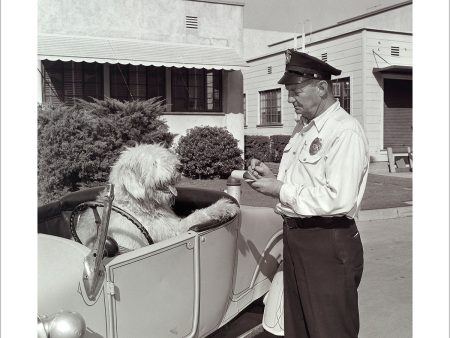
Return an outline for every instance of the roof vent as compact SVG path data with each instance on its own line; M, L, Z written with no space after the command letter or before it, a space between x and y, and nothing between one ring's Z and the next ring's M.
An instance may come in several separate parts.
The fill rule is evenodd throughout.
M272 74L272 66L269 66L267 69L267 73L270 74Z
M400 51L399 47L395 46L391 46L391 56L399 56L400 52Z
M194 16L186 16L186 28L191 29L198 29L198 17Z
M321 60L325 62L327 62L327 53L322 53L321 56Z

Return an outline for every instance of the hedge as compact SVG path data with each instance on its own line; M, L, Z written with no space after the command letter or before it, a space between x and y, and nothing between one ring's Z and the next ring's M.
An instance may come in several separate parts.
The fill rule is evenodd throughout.
M244 142L245 156L245 160L248 160L252 158L257 158L264 162L274 162L279 163L283 154L283 151L287 143L289 142L290 136L286 135L258 136L260 135L245 135Z
M289 142L290 136L288 135L272 135L270 138L270 145L271 161L274 162L279 163L281 160L285 146Z
M256 158L264 162L268 162L271 161L270 154L270 141L269 137L265 136L251 135L244 135L244 148L245 160L248 160L252 158Z
M188 130L186 136L181 137L176 149L182 166L183 174L188 177L195 178L227 178L233 169L243 169L242 151L238 147L238 141L224 128L205 126L191 128Z
M40 204L56 199L68 192L77 190L85 186L91 186L101 184L107 181L111 166L125 146L133 146L138 143L160 143L170 147L175 135L169 133L167 123L159 118L165 110L164 102L156 98L144 101L128 101L122 102L115 99L106 98L105 100L95 100L91 102L76 100L74 106L61 105L57 107L43 106L38 108L38 196Z

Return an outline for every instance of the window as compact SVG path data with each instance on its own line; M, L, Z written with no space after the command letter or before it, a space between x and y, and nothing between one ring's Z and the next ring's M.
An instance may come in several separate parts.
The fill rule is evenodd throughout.
M47 103L58 104L62 103L73 104L75 98L79 98L90 101L94 98L99 99L103 99L103 66L98 63L50 61L42 60L43 70L43 102Z
M348 77L346 78L339 79L335 80L332 80L332 84L333 92L334 97L338 99L342 108L346 110L349 114L351 112L350 99L351 95L350 94L350 78Z
M261 121L261 125L266 125L281 124L281 89L276 89L272 90L264 91L260 92L260 105Z
M43 102L53 104L60 103L64 103L64 83L63 62L59 61L54 62L52 61L42 61L43 69Z
M139 99L144 100L157 96L165 98L165 67L125 65L115 64L110 66L110 81L111 97L124 101L125 100Z
M110 91L111 97L121 100L130 100L130 92L128 87L129 79L129 67L126 65L114 64L110 66Z
M151 67L146 67L147 69L146 77L147 81L147 98L157 97L166 98L166 67L159 67L149 66Z
M177 112L185 111L188 112L217 112L222 111L222 73L218 70L192 69L177 68L172 68L172 111Z

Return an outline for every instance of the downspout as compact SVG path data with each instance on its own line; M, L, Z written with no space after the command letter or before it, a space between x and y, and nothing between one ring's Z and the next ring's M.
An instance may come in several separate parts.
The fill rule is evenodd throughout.
M362 30L362 66L363 64L362 71L362 80L361 78L362 84L361 82L362 88L362 108L361 123L365 132L367 132L367 127L365 122L366 106L366 75L366 71L368 66L367 61L366 50L367 36L367 32L364 28L364 30ZM352 101L353 101L354 94L353 96L352 94ZM351 103L352 107L354 106L352 102Z
M42 104L43 100L43 90L42 92L44 78L43 76L42 65L42 61L38 58L37 66L38 70L37 87L37 101L38 105Z

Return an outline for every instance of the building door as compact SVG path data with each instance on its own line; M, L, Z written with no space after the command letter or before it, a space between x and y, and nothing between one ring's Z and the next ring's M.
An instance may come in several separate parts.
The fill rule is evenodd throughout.
M412 80L406 79L392 79L384 78L384 149L391 146L396 151L404 151L404 148L408 146L412 147Z

